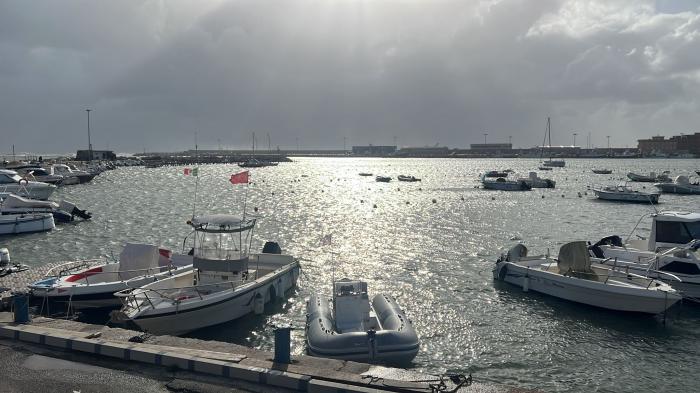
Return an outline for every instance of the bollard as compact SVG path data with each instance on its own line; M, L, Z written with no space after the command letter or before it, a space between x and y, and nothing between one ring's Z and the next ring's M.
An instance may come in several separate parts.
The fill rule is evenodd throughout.
M287 364L291 363L290 346L290 333L292 329L291 327L276 327L274 331L274 362Z
M22 293L16 293L13 298L14 316L14 322L23 324L30 322L29 309L29 295Z

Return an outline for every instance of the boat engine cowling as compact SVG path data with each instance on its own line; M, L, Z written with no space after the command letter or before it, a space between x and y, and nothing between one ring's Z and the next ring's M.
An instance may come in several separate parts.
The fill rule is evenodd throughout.
M76 216L83 219L91 219L92 214L85 210L80 209L74 204L70 202L66 201L61 201L59 204L59 210L66 212L72 216Z
M8 249L6 248L0 248L0 266L6 266L10 264L10 254Z

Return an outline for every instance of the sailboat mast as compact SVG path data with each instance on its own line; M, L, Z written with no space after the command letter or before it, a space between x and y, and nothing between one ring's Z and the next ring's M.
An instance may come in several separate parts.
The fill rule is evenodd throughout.
M550 117L548 117L547 120L547 130L548 136L549 156L549 160L552 161L552 157L551 138L551 124Z

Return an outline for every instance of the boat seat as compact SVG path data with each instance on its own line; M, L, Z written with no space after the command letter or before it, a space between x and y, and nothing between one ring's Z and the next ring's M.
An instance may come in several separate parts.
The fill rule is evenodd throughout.
M591 268L591 263L587 243L584 241L577 241L575 242L567 243L560 248L557 264L560 274L588 280L598 281L598 276Z

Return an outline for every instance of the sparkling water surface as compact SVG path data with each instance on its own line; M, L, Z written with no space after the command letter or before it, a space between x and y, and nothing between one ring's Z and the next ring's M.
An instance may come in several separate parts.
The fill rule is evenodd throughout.
M334 264L336 278L347 277L367 280L371 293L392 293L413 321L423 344L413 366L421 372L472 372L477 380L559 392L596 391L623 392L698 391L695 373L699 366L700 307L687 304L670 309L665 326L662 318L615 313L566 302L493 281L491 270L499 253L521 239L533 253L556 252L563 243L574 240L596 240L610 234L628 235L641 216L654 211L650 206L596 201L587 186L617 183L628 172L647 173L651 171L689 175L700 169L700 160L567 160L566 167L538 173L557 182L557 189L520 192L478 190L478 174L491 169L512 169L524 176L539 165L536 159L419 159L302 158L274 167L250 169L253 183L248 187L247 211L259 217L253 248L259 250L266 240L278 240L285 252L301 258L303 272L297 289L287 301L266 307L266 314L196 331L192 337L227 341L271 350L273 324L291 324L300 329L293 331L293 354L304 353L305 299L313 292L329 293ZM90 183L60 188L52 199L67 199L94 213L92 221L60 225L49 233L0 238L0 246L9 247L13 260L35 266L49 262L118 255L125 242L153 243L181 252L183 238L191 231L185 223L192 214L196 179L183 176L182 167L138 168L105 172ZM200 165L196 213L242 213L246 186L229 184L228 177L241 169L232 165ZM700 211L700 196L663 195L657 209ZM395 177L391 183L376 183L373 177L359 177L360 171ZM319 243L322 235L332 233L334 257ZM395 181L399 173L423 178L421 182L407 183ZM595 175L591 168L612 168L613 175ZM629 183L638 189L655 190L650 183ZM648 233L651 221L643 220L638 228Z

